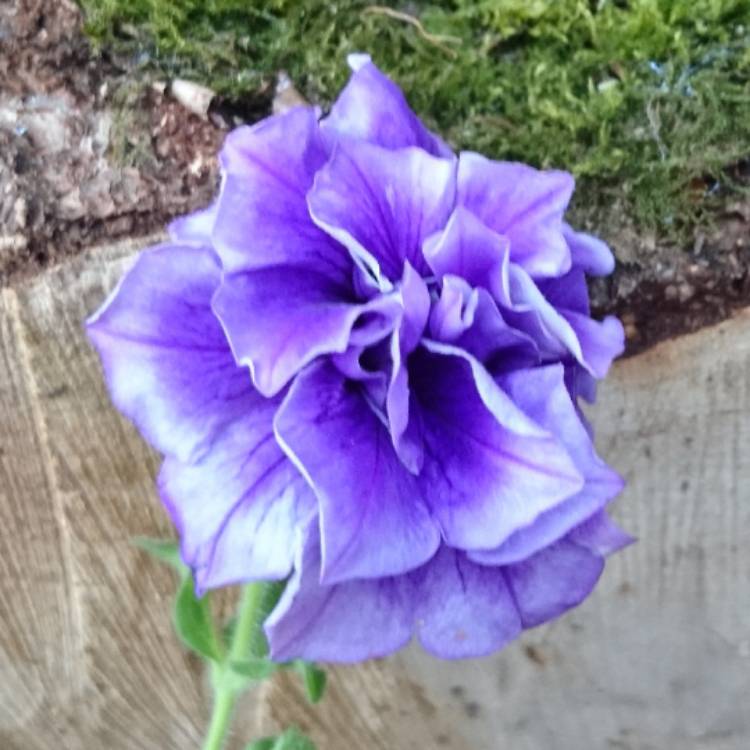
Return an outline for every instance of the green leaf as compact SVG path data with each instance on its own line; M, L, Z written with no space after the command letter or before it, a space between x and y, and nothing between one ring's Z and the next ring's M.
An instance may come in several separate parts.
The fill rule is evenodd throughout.
M255 741L249 744L246 748L246 750L274 750L276 746L276 738L272 737L267 737Z
M133 544L147 553L156 559L169 565L183 575L189 571L181 559L178 542L171 540L164 540L145 537L137 537L132 540Z
M324 670L321 669L311 662L297 661L295 666L302 676L306 693L309 701L314 704L318 703L323 696L327 682L327 676Z
M156 559L169 565L179 573L181 581L175 600L173 613L175 629L185 646L201 656L212 661L220 661L222 649L217 638L207 597L199 598L195 595L194 584L190 569L182 562L177 541L138 537L132 541L135 545Z
M224 624L222 629L223 643L232 643L236 629L237 623L237 615L232 615Z
M250 645L250 656L260 658L267 656L268 652L268 646L262 625L265 620L275 607L282 594L286 584L285 581L271 581L263 583L262 597L258 608L257 617L258 626L255 630L252 637Z
M267 678L278 669L278 665L266 659L250 659L239 661L232 661L227 664L227 668L221 671L217 678L217 686L222 686L233 692L238 693Z
M294 728L293 727L277 738L275 743L272 747L273 750L315 750L315 745L311 740Z
M255 658L247 660L235 661L231 662L230 667L231 671L241 676L253 681L260 681L266 679L278 669L278 665L268 659Z
M219 661L221 657L221 648L217 640L210 609L208 597L197 598L195 594L192 577L188 575L182 581L175 600L174 615L175 628L180 638L187 647L198 654L212 661Z
M314 743L295 728L290 728L278 737L268 737L257 740L249 744L245 750L316 750Z

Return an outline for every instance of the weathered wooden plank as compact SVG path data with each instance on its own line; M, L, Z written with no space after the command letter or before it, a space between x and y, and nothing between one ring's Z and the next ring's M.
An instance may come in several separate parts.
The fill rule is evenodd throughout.
M45 466L48 449L32 385L26 376L27 358L20 338L17 300L11 291L2 291L0 300L0 624L0 746L12 750L48 748L60 743L68 728L66 719L50 722L41 718L60 709L80 693L82 680L76 665L82 654L71 571L68 562L65 532L61 525L61 509L52 477Z
M348 667L344 666L329 668L329 686L323 701L314 707L308 704L298 678L294 674L283 673L263 686L257 700L258 734L269 734L290 725L297 725L316 741L319 750L421 750L440 748L455 750L473 750L473 745L463 738L458 713L440 708L427 697L425 686L416 681L392 658Z
M128 243L89 255L17 289L3 291L3 350L11 383L0 390L9 404L2 409L4 433L14 455L3 458L8 479L0 512L15 514L0 535L4 542L52 557L58 539L56 558L25 565L13 551L2 556L6 566L19 565L2 578L3 599L18 622L9 632L23 632L22 623L40 624L25 635L28 643L10 645L9 663L36 676L36 710L23 712L11 700L2 707L16 718L0 741L2 748L52 747L77 748L184 748L197 746L207 717L207 695L199 665L183 653L170 629L169 598L175 586L170 574L131 546L130 539L137 534L168 535L172 531L155 495L154 476L159 460L109 404L96 356L87 343L82 325L86 316L101 303L129 262L134 247ZM63 620L61 614L45 614L51 603L67 613L65 639L50 625ZM48 674L37 653L53 653L62 667ZM43 739L58 724L68 728L64 742Z
M413 649L383 662L332 670L331 690L321 706L307 707L294 674L283 675L242 707L234 747L253 735L252 722L264 731L294 723L311 732L322 750L441 748L456 750L612 748L616 750L745 750L750 734L745 710L750 690L750 452L750 312L719 326L666 344L616 366L593 413L601 452L629 478L629 490L617 504L616 515L641 541L609 563L599 590L583 607L561 621L534 631L493 659L442 664ZM207 693L197 666L176 645L169 619L170 575L129 547L129 536L170 531L152 486L157 459L107 401L97 360L85 339L81 324L119 277L134 248L123 246L93 253L14 291L4 290L0 302L0 618L0 748L11 750L46 748L142 750L197 747L207 711Z

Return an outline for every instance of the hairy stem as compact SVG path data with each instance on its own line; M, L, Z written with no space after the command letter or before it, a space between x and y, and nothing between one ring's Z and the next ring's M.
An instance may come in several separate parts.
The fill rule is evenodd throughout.
M247 658L252 644L258 637L262 622L267 613L264 602L267 597L265 589L270 585L264 582L245 584L242 590L236 624L228 653L223 662L214 666L214 699L210 723L202 750L221 750L224 746L225 741L231 722L233 711L239 694L223 676L230 668L231 663Z

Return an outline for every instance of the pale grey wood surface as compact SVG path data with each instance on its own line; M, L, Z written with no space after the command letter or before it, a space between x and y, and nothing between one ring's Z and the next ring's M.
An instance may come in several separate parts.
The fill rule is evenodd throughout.
M624 526L641 540L609 563L597 593L570 617L531 633L499 655L479 662L439 663L412 649L383 662L333 671L330 694L320 707L308 707L292 674L283 676L243 703L232 748L241 748L257 729L266 731L293 722L312 732L321 750L412 750L444 747L453 750L746 750L750 743L750 316L747 312L720 326L667 344L616 366L592 413L602 454L626 475L630 484L614 511ZM131 536L171 532L152 485L159 460L108 403L96 357L83 336L82 319L98 306L130 261L135 245L126 244L94 251L27 284L0 293L0 749L5 750L177 750L197 747L207 712L205 682L196 663L182 652L171 631L169 609L174 583L169 574L130 546Z
M747 750L750 746L750 315L747 311L725 324L664 344L644 354L618 364L600 392L599 404L591 411L601 453L627 477L629 488L616 504L615 516L640 541L609 561L598 590L581 608L559 621L526 634L521 643L488 660L453 665L436 662L411 649L399 662L416 682L425 686L428 699L462 719L462 734L474 750L607 750Z

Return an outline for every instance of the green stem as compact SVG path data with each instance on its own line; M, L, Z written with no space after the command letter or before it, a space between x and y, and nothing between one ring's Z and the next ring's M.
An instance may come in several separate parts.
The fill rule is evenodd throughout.
M202 750L220 750L224 745L224 741L230 725L233 711L237 696L235 692L225 688L217 691L215 695L212 712L211 719Z
M262 610L265 588L269 585L265 582L258 582L244 585L242 591L234 634L229 652L229 661L239 661L247 658L255 634L260 624L259 620L263 619L265 614Z
M224 746L238 694L222 677L233 661L239 661L246 658L260 621L263 617L262 606L264 595L264 589L267 584L260 582L245 585L242 591L236 625L228 655L223 663L214 667L214 701L210 723L202 750L221 750Z

